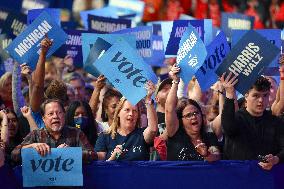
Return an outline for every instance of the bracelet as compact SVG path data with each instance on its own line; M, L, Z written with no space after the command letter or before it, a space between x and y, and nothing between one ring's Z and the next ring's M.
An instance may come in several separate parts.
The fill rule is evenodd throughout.
M8 125L1 125L4 127L8 127Z
M217 90L218 93L224 95L224 91Z
M179 84L179 81L172 80L172 84Z

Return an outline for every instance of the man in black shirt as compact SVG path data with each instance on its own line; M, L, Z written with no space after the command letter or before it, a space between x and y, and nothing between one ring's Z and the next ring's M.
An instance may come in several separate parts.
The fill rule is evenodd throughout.
M284 162L284 123L277 117L272 115L271 112L266 110L266 108L269 102L270 82L265 78L260 76L251 88L245 95L246 103L246 107L241 109L236 112L234 110L234 92L235 94L234 86L237 82L236 76L233 78L231 73L224 79L224 73L220 80L225 89L226 97L221 119L225 137L224 155L226 159L241 160L256 160L260 156L262 157L259 164L264 170L269 170L276 164Z

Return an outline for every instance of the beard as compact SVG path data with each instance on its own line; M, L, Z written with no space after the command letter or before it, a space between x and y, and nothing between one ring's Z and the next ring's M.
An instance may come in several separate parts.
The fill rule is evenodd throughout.
M63 129L63 125L57 126L52 126L51 124L50 130L53 132L58 132L62 130Z

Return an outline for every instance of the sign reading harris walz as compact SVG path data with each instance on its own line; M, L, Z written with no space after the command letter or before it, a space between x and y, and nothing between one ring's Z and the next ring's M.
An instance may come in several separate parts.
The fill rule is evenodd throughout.
M280 53L280 49L278 48L256 32L250 29L243 37L233 48L216 71L217 75L221 76L225 71L227 75L230 71L231 72L238 77L238 82L235 87L240 93L244 95L257 79L262 72L264 68L268 66L276 56Z
M40 43L43 38L47 34L49 39L53 40L53 43L47 54L47 57L51 56L53 52L61 46L67 39L67 35L58 25L51 17L48 13L44 12L31 24L15 39L12 42L6 49L12 58L13 57L18 63L26 63L34 70L36 66L40 52Z
M43 157L39 155L35 149L31 148L22 149L21 154L23 162L22 165L23 185L24 187L45 186L83 186L82 161L82 147L69 147L67 148L52 148L50 153Z

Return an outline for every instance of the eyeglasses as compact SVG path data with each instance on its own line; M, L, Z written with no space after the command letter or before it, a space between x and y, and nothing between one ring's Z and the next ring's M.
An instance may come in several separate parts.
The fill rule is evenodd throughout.
M196 116L200 115L200 112L196 111L194 112L193 112L183 115L182 117L186 119L190 119L192 116Z

